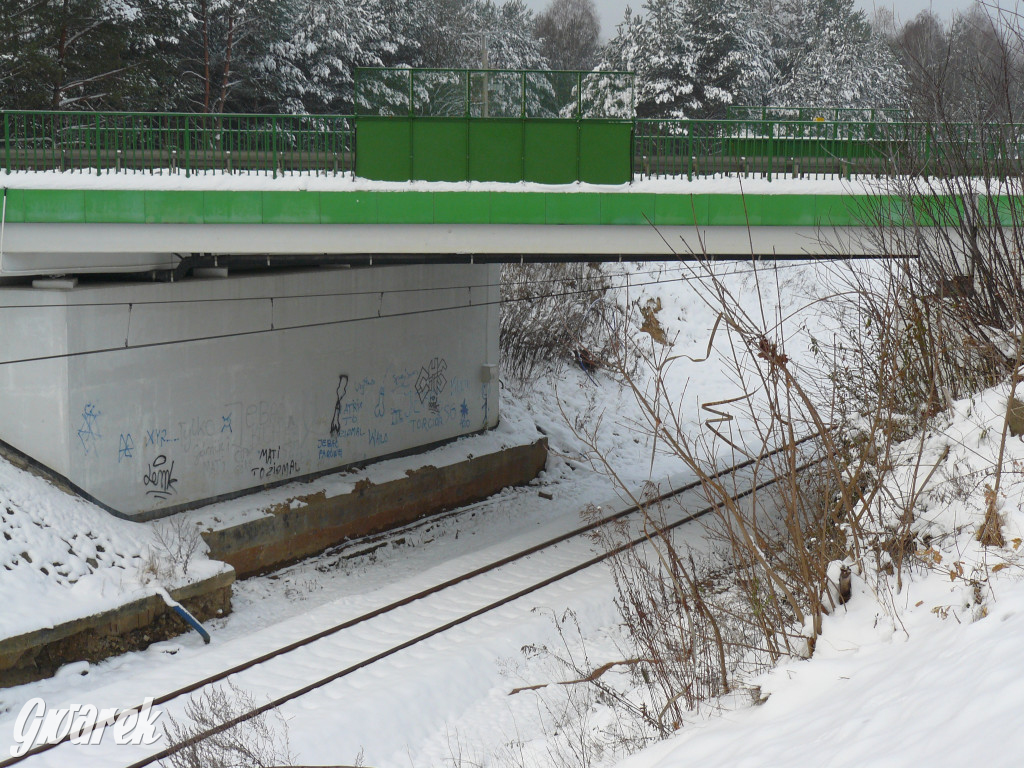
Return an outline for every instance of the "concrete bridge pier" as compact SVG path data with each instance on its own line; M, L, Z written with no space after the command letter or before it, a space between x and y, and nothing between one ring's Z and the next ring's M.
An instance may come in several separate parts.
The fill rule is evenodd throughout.
M499 265L419 265L262 271L160 284L89 280L0 287L0 433L7 444L45 466L112 511L135 520L151 519L210 500L419 448L492 427L498 423L498 335Z

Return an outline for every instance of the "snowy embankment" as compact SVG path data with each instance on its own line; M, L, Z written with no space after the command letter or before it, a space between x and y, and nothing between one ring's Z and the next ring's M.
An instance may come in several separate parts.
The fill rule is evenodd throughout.
M621 768L673 768L684 766L759 766L781 768L815 766L1019 766L1021 759L1010 738L1024 717L1024 691L1019 680L1024 632L1024 445L1020 437L1008 437L999 506L1006 546L985 548L975 538L985 516L985 492L998 458L1008 388L998 387L954 404L949 413L938 416L925 440L921 465L938 468L917 506L919 521L914 530L928 546L919 549L899 589L894 576L867 581L854 577L853 599L826 619L812 659L787 661L757 681L765 704L695 719L675 737L623 762ZM895 475L892 492L908 493L918 444L906 445L907 463Z
M532 422L513 410L495 430L442 446L423 454L383 461L361 470L342 472L305 482L290 483L252 495L213 504L148 524L119 519L84 499L68 495L42 479L0 459L0 563L5 568L0 583L0 640L106 611L154 593L157 588L174 589L231 569L229 565L209 559L199 532L214 527L226 527L273 514L271 510L283 504L303 505L295 498L322 492L334 497L349 492L366 479L378 484L406 476L409 472L426 465L443 466L465 460L468 455L486 455L521 440L537 439Z
M6 638L109 610L154 593L158 588L175 589L230 569L226 564L208 560L200 552L186 564L172 557L170 530L118 519L88 502L68 495L43 480L0 459L0 563L4 568L0 581L0 638Z
M626 760L630 768L845 765L1016 765L1011 736L1023 703L1015 673L1024 636L1024 591L1018 552L1024 549L1024 442L1008 440L999 502L1006 545L984 548L973 537L985 514L985 492L998 451L1006 391L995 388L934 417L921 454L922 478L937 464L929 489L918 497L915 533L922 544L898 586L895 577L855 576L852 600L827 618L812 659L784 661L775 671L744 683L760 687L761 706L751 706L746 696L692 714L674 737ZM617 489L594 468L582 429L627 485L686 480L678 459L657 450L636 425L644 421L632 395L599 370L593 377L571 368L525 392L502 391L503 428L524 435L539 426L551 440L552 458L537 486L553 498L541 499L537 487L501 494L473 511L399 538L368 556L318 558L236 586L234 615L210 622L215 640L208 648L190 634L99 664L72 664L54 679L0 692L0 751L5 751L21 704L36 695L52 706L77 703L123 706L336 623L573 526L586 503L614 504ZM615 712L581 686L552 685L511 695L513 689L572 679L560 657L589 670L625 657L612 577L606 569L593 569L515 602L296 701L281 710L296 765L352 763L358 754L369 767L615 765L636 747L603 738L617 728ZM612 269L618 300L653 308L675 354L704 359L716 314L699 301L680 267ZM761 295L767 316L790 315L787 349L796 366L809 358L810 336L822 331L809 299L829 292L834 265L784 264L758 284L748 264L723 265L728 284L745 306L756 308ZM287 688L302 674L327 674L374 647L437 621L439 610L413 607L374 631L348 633L296 659L290 675L268 670L247 689L258 702ZM665 382L696 423L702 416L701 404L727 399L738 392L719 364L679 358ZM72 761L83 766L131 762L139 753L105 743L76 751ZM906 495L919 445L911 443L892 478L891 492ZM521 586L520 576L485 578L471 589L486 596ZM115 550L142 553L147 539L126 534ZM68 757L55 750L31 765L68 765ZM440 612L447 616L465 602L456 595ZM729 351L724 334L714 341L719 352ZM75 504L55 514L81 514ZM84 531L94 523L69 519ZM258 494L245 503L262 505Z

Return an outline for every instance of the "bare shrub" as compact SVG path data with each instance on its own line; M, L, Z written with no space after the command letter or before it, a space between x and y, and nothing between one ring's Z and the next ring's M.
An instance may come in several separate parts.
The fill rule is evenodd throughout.
M624 369L614 372L635 394L643 418L632 427L647 434L653 449L673 454L698 480L709 552L694 553L670 529L682 512L652 501L658 494L635 495L600 451L596 431L580 434L592 455L640 509L648 547L618 555L613 561L618 607L628 639L620 661L643 696L624 710L658 736L682 726L687 714L729 696L743 701L760 700L746 680L787 655L802 657L812 654L825 617L851 597L851 579L882 573L882 562L899 571L914 550L914 509L922 486L937 469L918 460L905 496L886 495L897 442L910 433L902 412L908 403L907 384L897 373L908 357L905 337L892 319L881 314L871 334L853 339L845 359L862 365L843 386L855 390L856 398L842 397L836 351L819 348L819 368L796 365L787 351L787 324L765 304L748 312L711 260L691 266L700 298L719 314L706 358L691 362L724 366L736 385L738 396L703 405L701 421L695 423L691 404L675 400L667 383L679 355L668 346L635 342L631 351L642 363L643 376ZM777 274L754 263L754 280L762 297L778 284ZM613 549L629 534L622 530L604 534L600 544ZM750 462L740 475L719 473L723 462Z
M200 529L183 515L175 515L170 518L158 521L152 526L155 553L158 559L171 564L172 568L180 570L181 574L187 576L190 566L195 555L202 550L203 541ZM163 574L158 566L155 570L155 575L160 576L174 574Z
M502 265L501 348L503 372L513 380L522 383L534 379L538 373L556 364L573 363L590 370L604 365L618 354L620 311L608 294L611 285L598 263L513 263Z
M647 664L647 659L633 658L607 663L594 668L576 615L571 609L558 614L551 612L550 617L556 629L559 641L557 646L525 645L522 650L526 657L545 660L557 681L513 689L511 696L535 691L539 710L548 726L546 750L549 765L586 767L629 755L650 743L660 734L651 717L652 703L644 686L637 687L631 682L633 671ZM514 743L506 747L519 746L518 751L507 749L504 762L520 766L526 766L521 743Z
M985 109L962 111L955 99L933 98L924 122L914 128L915 136L908 142L889 137L884 180L879 182L879 195L872 217L874 245L884 253L915 258L904 261L904 271L915 284L918 300L934 315L921 325L930 333L925 350L936 363L926 372L935 387L946 386L954 397L1008 380L1009 390L998 458L992 472L992 492L980 540L998 542L995 508L1001 485L1005 445L1012 421L1012 399L1021 380L1024 349L1024 177L1021 173L1021 84L1024 80L1024 18L1017 9L1005 10L991 4L972 10L971 25L986 43L968 55L978 77L968 83L968 102L984 102ZM957 73L957 61L947 60L948 67L923 67L911 58L913 71L939 95L945 69Z
M258 707L254 697L230 681L227 686L216 686L205 689L199 696L191 698L185 709L186 720L180 722L169 715L169 723L164 724L164 737L171 745L183 745L181 749L160 762L164 768L265 768L294 764L295 759L289 748L287 724L276 710L258 715L222 732L204 736L211 730Z

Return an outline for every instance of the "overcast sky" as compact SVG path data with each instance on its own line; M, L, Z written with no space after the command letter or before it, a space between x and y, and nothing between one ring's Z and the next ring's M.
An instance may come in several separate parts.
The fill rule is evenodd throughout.
M968 8L974 0L855 0L857 6L866 9L870 14L875 6L893 6L900 20L906 21L917 15L923 9L930 8L937 14L947 20L953 10ZM601 19L604 39L609 37L623 16L626 6L630 5L634 11L638 11L644 0L595 0ZM549 4L550 0L526 0L527 4L536 11L541 10ZM1015 0L1008 0L1012 5Z

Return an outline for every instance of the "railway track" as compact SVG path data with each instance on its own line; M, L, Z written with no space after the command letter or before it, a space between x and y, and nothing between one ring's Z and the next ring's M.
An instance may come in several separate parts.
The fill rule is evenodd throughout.
M520 564L532 556L574 539L584 537L603 527L640 515L642 508L633 504L564 533L332 626L182 686L152 699L151 706L159 707L258 667L271 664L347 630L363 625L415 603L449 592L484 575ZM171 745L129 764L126 768L142 768L156 763L206 738L218 734L463 624L564 579L601 563L649 540L649 534L640 532L615 548L559 566L551 573L501 597L486 602L357 661L297 687L186 741ZM95 730L113 724L113 717L64 735L61 739L34 746L21 755L0 761L0 768L10 768L50 751L86 738ZM693 512L683 512L661 526L661 530L673 530L712 512L715 507L707 506ZM644 501L646 506L675 500L699 488L701 482L695 481ZM719 478L730 475L742 480L742 473L764 457L758 457L721 469L714 477ZM737 500L773 484L770 480L752 486L734 495ZM142 710L144 704L118 710L116 717Z

